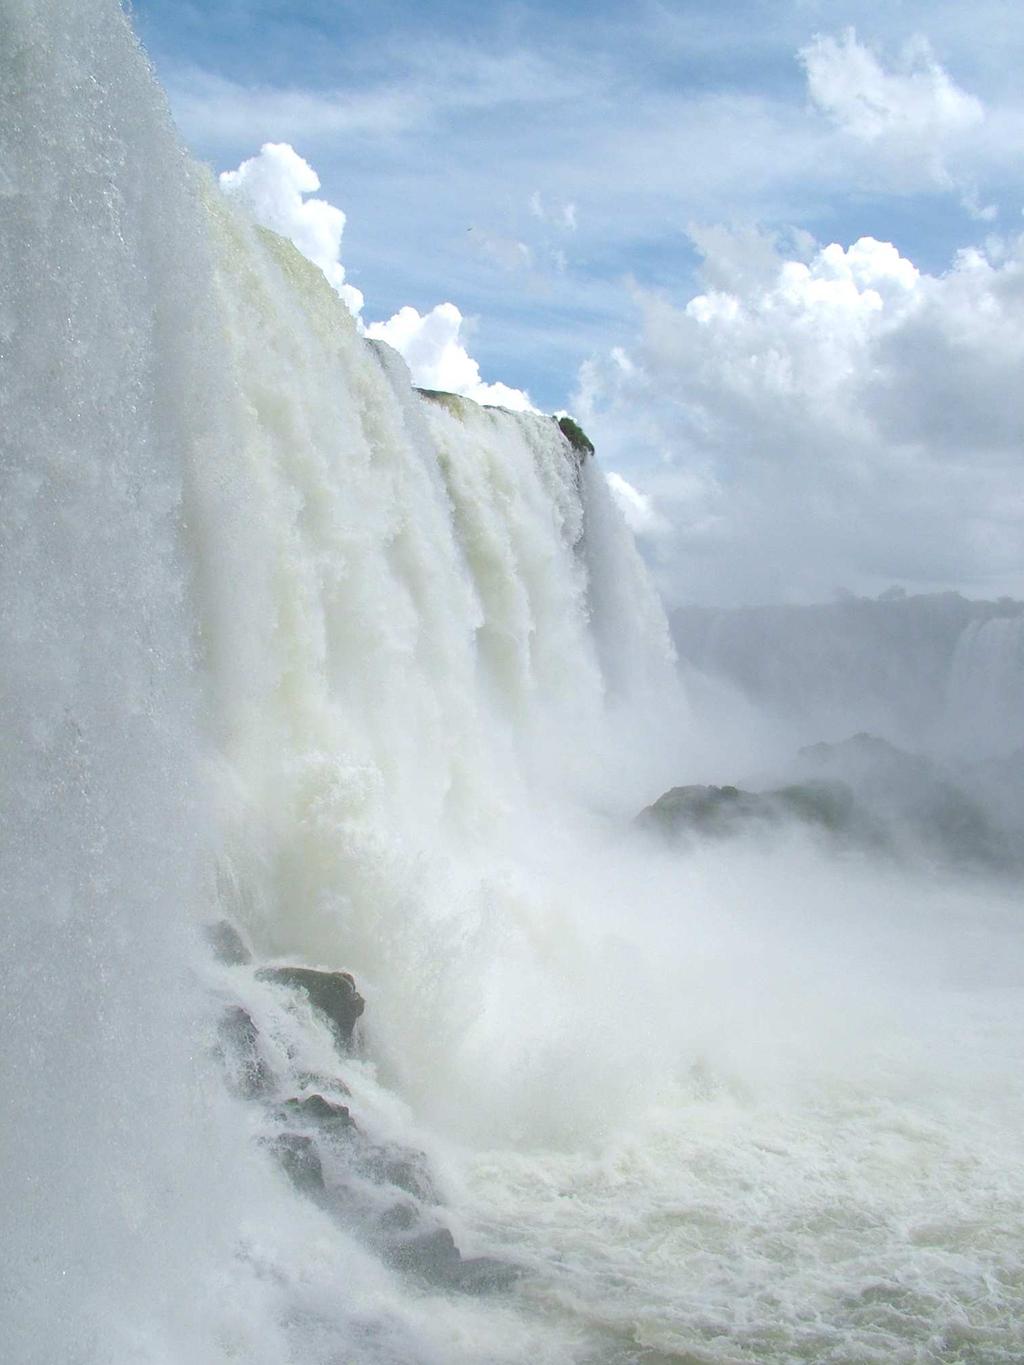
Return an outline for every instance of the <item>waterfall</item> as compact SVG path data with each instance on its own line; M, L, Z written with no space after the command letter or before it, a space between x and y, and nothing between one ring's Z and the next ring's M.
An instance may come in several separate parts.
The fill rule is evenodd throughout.
M229 1365L467 1365L913 1358L925 1329L935 1358L1020 1358L1021 1107L1016 1092L1024 960L1013 897L987 887L934 886L794 840L679 855L633 827L633 815L710 752L679 691L667 623L597 465L577 455L554 420L415 391L397 354L365 339L320 270L222 199L208 172L189 162L117 0L0 0L0 519L2 734L0 993L4 1253L0 1276L0 1356L16 1365ZM293 969L352 973L367 1007L351 1040L288 978ZM205 930L226 919L253 951L211 953Z
M951 748L985 756L1004 754L1024 744L1024 615L994 617L969 623L958 638L952 659L947 686L944 726Z
M643 627L624 620L607 583L619 573L642 579L636 552L617 526L602 547L609 510L553 420L420 397L396 354L366 342L324 277L288 244L240 219L184 155L124 15L113 1L3 0L0 304L3 375L4 916L3 938L5 1165L17 1173L5 1254L12 1360L127 1358L135 1334L168 1337L172 1359L202 1359L203 1231L212 1257L251 1185L222 1171L234 1134L194 1056L208 1047L212 1007L195 977L197 925L226 908L262 950L353 969L376 999L374 1028L381 1062L412 1099L443 1095L451 1113L492 1080L488 1027L468 1043L459 1033L481 1004L473 987L510 849L541 810L592 798L611 758L601 735L606 703L628 704L628 677L612 668L618 629L639 676L664 672L668 638L648 595ZM634 810L650 787L624 764L616 804ZM448 955L446 979L430 965Z

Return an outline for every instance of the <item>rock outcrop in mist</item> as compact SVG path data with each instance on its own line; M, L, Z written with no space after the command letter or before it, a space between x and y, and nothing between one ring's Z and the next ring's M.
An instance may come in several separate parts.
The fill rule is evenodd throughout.
M970 873L1019 875L1024 865L1024 749L994 763L945 762L906 752L877 737L862 733L836 744L821 742L803 748L777 770L748 778L746 787L689 785L672 788L638 815L637 825L665 837L678 846L691 848L703 842L744 837L777 842L795 830L806 832L828 854L856 851L865 856Z

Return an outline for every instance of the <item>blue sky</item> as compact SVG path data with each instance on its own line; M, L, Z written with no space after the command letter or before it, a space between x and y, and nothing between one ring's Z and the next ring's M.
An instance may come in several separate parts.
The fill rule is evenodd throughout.
M347 213L342 255L347 280L365 295L364 319L386 319L406 304L422 313L451 300L467 318L463 335L485 378L524 388L541 409L571 408L586 415L617 472L639 495L634 522L669 599L748 600L763 588L753 570L721 561L755 525L727 527L710 505L751 468L728 427L736 394L694 393L655 345L656 317L678 317L708 287L732 293L750 313L775 308L767 280L787 261L811 262L832 241L848 249L861 236L892 244L928 281L946 278L961 248L978 248L1005 271L1021 228L1024 109L1018 78L1024 56L1024 8L1002 0L833 4L815 0L768 3L416 4L400 0L297 0L292 4L135 0L134 18L188 144L218 171L233 169L266 141L287 142L320 174L321 196ZM973 530L957 562L938 553L929 522L916 538L933 549L918 556L856 546L816 575L783 570L773 591L785 596L820 596L838 585L864 590L900 577L911 589L955 585L980 593L1019 582L1014 536L1001 524L999 554L985 555ZM907 477L905 431L894 448L895 482L878 472L863 509ZM977 437L987 479L1006 466L1006 451L984 430ZM780 499L790 490L784 427L774 461ZM819 447L806 466L824 470L830 442L819 423ZM834 536L825 526L803 556L823 555ZM895 344L886 332L856 361L877 369L876 346ZM751 430L774 426L771 393ZM822 504L849 496L845 482L822 492ZM711 558L695 558L695 535ZM723 313L701 325L724 328Z

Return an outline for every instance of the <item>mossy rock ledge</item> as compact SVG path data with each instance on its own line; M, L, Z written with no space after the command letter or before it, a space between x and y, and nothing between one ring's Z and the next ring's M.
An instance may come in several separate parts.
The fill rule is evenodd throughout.
M555 419L560 430L568 441L579 463L594 455L595 447L578 423L570 417L566 415Z
M467 403L473 401L452 392L437 390L421 387L416 387L415 392L427 400L445 408L455 417L461 420L465 418Z

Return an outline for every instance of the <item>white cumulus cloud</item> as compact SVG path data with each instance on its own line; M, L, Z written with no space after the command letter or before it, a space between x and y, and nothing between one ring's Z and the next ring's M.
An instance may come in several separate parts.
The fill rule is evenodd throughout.
M364 303L362 292L345 282L345 271L340 261L341 243L347 217L342 210L322 199L305 197L320 190L321 183L317 173L288 143L264 143L258 155L246 160L235 170L222 173L219 178L223 192L246 203L257 222L291 240L304 255L321 269L355 316L359 315Z
M360 314L365 302L361 291L347 283L340 255L346 216L341 209L323 199L307 197L322 188L317 173L288 143L264 143L258 155L243 161L237 169L220 174L219 181L224 194L244 202L256 222L288 238L312 262L319 266L363 328ZM499 382L487 383L481 377L478 362L469 355L462 334L465 319L455 304L445 301L424 315L407 305L385 322L372 323L364 329L370 337L385 341L403 356L418 386L455 392L481 403L522 411L535 411L527 393Z
M977 593L1024 592L1024 389L1024 239L959 253L948 272L935 276L920 270L891 244L863 237L846 248L836 243L817 249L804 261L778 258L773 269L734 277L733 288L708 289L682 306L646 296L643 337L626 365L621 354L585 366L575 407L608 462L639 483L674 529L649 548L664 589L672 600L732 602L823 598L838 585L873 593L895 580L919 589L958 588Z
M421 387L457 393L481 403L495 405L518 411L534 411L529 396L524 392L501 383L485 383L481 378L478 363L468 353L462 338L463 316L454 303L446 302L438 305L423 316L412 306L405 306L386 322L373 323L367 330L370 337L384 341L400 352L409 366L414 382Z

